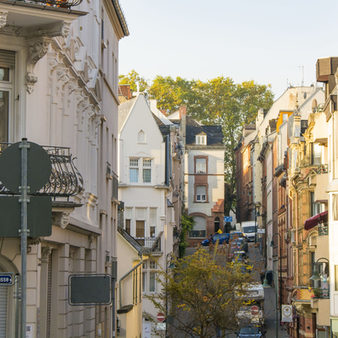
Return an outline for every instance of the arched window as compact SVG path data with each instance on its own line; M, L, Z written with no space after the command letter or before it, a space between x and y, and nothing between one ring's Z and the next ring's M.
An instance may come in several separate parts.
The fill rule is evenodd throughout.
M204 217L196 216L192 219L194 219L194 226L192 231L190 231L190 237L196 237L205 238L206 236L206 220Z
M142 130L140 130L138 134L138 143L145 143L146 141L145 136L145 132Z

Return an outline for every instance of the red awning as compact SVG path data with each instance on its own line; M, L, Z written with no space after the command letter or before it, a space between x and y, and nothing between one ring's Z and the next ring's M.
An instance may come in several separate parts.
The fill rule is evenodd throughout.
M317 225L322 222L324 222L324 223L328 221L328 211L325 211L323 212L313 216L312 217L307 219L304 224L304 228L305 230L309 230L316 226Z

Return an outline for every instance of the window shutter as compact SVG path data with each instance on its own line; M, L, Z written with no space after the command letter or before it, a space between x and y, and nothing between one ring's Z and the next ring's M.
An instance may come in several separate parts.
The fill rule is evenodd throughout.
M7 305L8 295L8 291L7 287L0 287L0 337L6 337L6 331L7 313Z
M5 50L0 49L0 66L4 66L13 67L15 66L15 52L11 51Z

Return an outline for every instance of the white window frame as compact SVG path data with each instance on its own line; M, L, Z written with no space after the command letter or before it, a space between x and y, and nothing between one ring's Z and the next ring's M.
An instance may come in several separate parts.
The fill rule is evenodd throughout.
M198 134L200 135L196 135L195 139L196 145L206 145L207 143L207 135L203 134Z
M196 196L195 201L199 203L205 203L207 200L207 187L204 185L199 185L197 186L196 187ZM204 194L198 194L198 193L197 189L201 187L205 189L205 190Z
M158 269L158 265L156 260L148 260L143 263L143 268L142 283L143 283L142 287L143 293L148 294L146 293L150 293L152 294L157 292L157 279L156 281ZM150 290L150 286L151 282L150 279L152 274L154 274L154 290Z
M132 183L139 183L139 177L140 167L139 169L140 160L139 158L135 158L131 157L130 159L129 157L129 182ZM132 181L131 176L131 170L134 170L137 169L137 177L136 175L137 180L136 181ZM136 164L131 161L137 161L137 164Z
M14 79L15 73L14 75L14 70L9 64L1 63L0 62L0 67L3 68L8 68L9 70L9 81L0 81L0 91L3 91L8 92L8 106L7 127L7 140L3 141L8 142L10 141L12 137L11 132L11 128L10 127L12 123L12 119L14 114L13 110L14 106L13 98L14 86Z

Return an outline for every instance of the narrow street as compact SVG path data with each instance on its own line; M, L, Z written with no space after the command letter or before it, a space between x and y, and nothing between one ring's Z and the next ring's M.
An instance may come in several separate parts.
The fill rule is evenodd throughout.
M276 338L276 309L275 288L273 287L263 289L265 298L264 303L264 309L265 325L264 329L266 338ZM255 281L261 282L260 277L260 273L264 267L264 259L260 253L259 247L255 247L254 243L249 243L249 259L254 266L253 271L253 276ZM278 325L278 338L288 338L289 336L284 328ZM178 332L172 333L172 337L181 338L187 337L188 336ZM186 255L189 255L195 252L196 248L187 248ZM225 336L231 338L235 338L238 336L234 333L230 333Z

